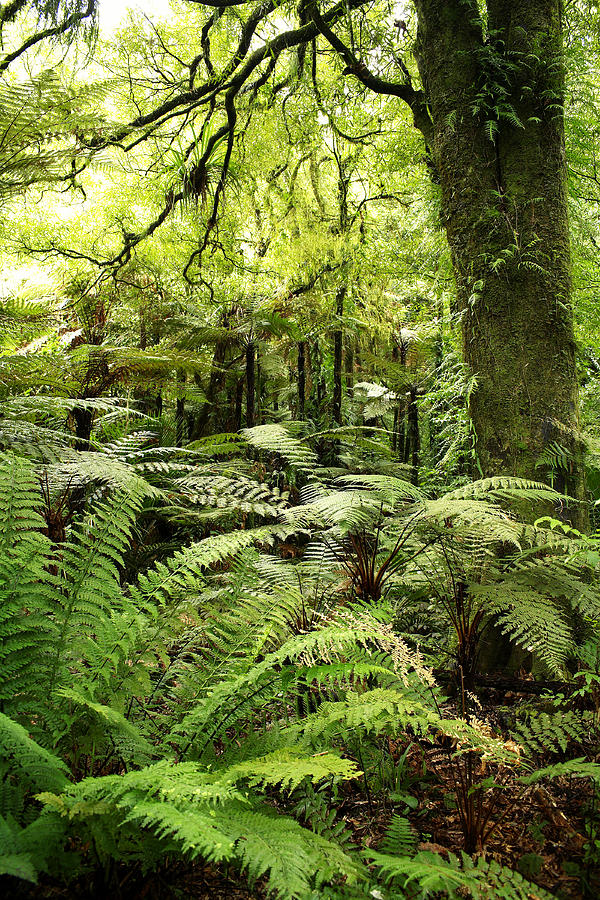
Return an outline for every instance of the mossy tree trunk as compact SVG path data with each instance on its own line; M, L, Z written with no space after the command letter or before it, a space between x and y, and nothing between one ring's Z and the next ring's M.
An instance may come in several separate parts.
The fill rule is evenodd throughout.
M441 190L442 212L455 272L466 362L478 381L469 406L483 475L506 473L539 478L543 472L535 465L547 444L554 440L568 449L575 463L561 486L580 499L583 495L582 450L577 436L578 410L574 339L570 299L570 268L563 119L563 76L561 30L561 0L487 0L487 21L484 27L476 0L415 0L418 16L416 53L431 121L428 148Z

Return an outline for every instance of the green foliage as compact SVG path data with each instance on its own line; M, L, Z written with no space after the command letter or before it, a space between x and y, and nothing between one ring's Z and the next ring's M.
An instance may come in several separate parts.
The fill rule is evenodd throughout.
M45 524L40 514L41 500L38 483L31 466L17 456L4 456L0 468L0 624L2 635L0 695L3 702L9 702L16 694L26 696L35 692L41 669L45 667L50 650L57 633L56 626L48 616L53 604L53 596L47 572L51 557L49 540L41 534ZM28 614L23 617L23 609L28 609Z
M483 842L494 827L492 799L507 794L516 805L533 784L598 781L595 746L598 591L596 543L562 520L576 508L552 486L568 482L579 460L556 439L552 421L535 422L549 436L536 468L551 484L503 475L472 482L482 472L472 415L490 373L467 371L458 349L461 320L440 215L440 188L423 177L433 165L432 142L409 137L397 95L366 101L361 78L345 80L322 35L290 49L280 34L283 20L311 29L311 9L244 4L213 12L191 2L160 23L131 20L125 39L95 56L112 80L73 88L67 68L47 62L27 83L8 76L0 93L0 194L9 243L54 266L51 291L4 286L0 303L0 703L0 873L32 883L42 875L75 891L88 876L109 897L130 879L174 865L228 867L281 898L444 896L543 898L544 891L494 861L419 850L428 810L403 790L418 779L429 800L425 759L440 755L464 788L459 813L478 802L489 820L477 832ZM541 206L518 211L501 177L506 141L534 132L558 98L552 90L539 99L540 115L521 120L513 84L534 82L542 57L509 51L492 32L475 50L476 83L440 126L451 141L468 119L497 151L499 189L490 196L490 232L507 228L508 240L474 258L498 284L513 277L548 278L544 248L519 234ZM494 624L535 661L537 673L570 677L574 659L587 660L586 683L564 708L526 710L507 735L469 716L482 636ZM390 30L388 9L343 12L326 23L356 56L407 96L426 97L412 53L416 25L408 19ZM577 294L591 298L580 326L587 418L595 428L593 346L597 228L584 194L598 192L594 158L580 150L590 122L580 124L572 183ZM385 841L362 862L349 829L358 810L380 803L393 815ZM431 673L451 656L458 665L462 716L450 711ZM23 3L51 27L83 9L83 3ZM485 301L487 282L476 275L467 311L475 323ZM8 31L19 4L3 4L0 17L8 54L19 34ZM572 106L596 108L588 89L570 87ZM583 29L586 49L595 54L594 28ZM37 70L33 52L19 71Z
M552 713L541 711L531 710L518 719L512 730L512 734L526 750L528 754L543 756L550 753L566 752L570 742L580 742L593 728L593 721L592 714L580 713L568 710L558 710Z
M412 857L388 855L372 851L367 855L380 868L383 878L397 889L410 892L410 896L424 898L441 891L448 898L463 898L466 892L476 900L486 900L491 896L500 900L548 900L552 895L523 878L519 873L502 866L494 860L487 861L481 856L475 863L464 853L461 858L449 853L447 859L430 851L421 851Z
M294 821L257 802L248 792L235 785L278 784L287 779L289 785L308 777L316 781L326 776L350 777L355 771L335 756L302 757L288 750L212 772L195 763L174 763L165 761L126 775L87 779L59 795L44 793L39 796L45 806L72 822L81 832L90 836L100 857L126 856L149 863L153 845L144 838L148 832L156 837L155 853L181 853L188 859L199 857L212 861L236 861L253 882L267 873L270 887L278 896L293 898L303 896L313 879L317 885L342 874L352 880L358 876L358 867L335 844L302 828Z
M11 771L18 774L18 778L32 790L60 790L66 788L68 776L68 768L61 760L32 740L25 728L0 712L0 744L2 748L3 763Z

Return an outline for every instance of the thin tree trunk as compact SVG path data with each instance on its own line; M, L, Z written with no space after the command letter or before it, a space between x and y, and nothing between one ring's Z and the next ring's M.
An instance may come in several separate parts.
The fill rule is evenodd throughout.
M140 309L140 329L139 344L141 350L146 350L147 346L147 326L145 313L144 309Z
M333 421L339 425L342 425L342 362L343 340L343 333L341 325L344 309L344 301L346 294L346 285L341 285L337 292L336 299L336 315L339 325L338 329L334 333L333 387L332 412Z
M298 376L298 420L303 421L305 417L306 368L305 347L305 341L299 341L297 345L298 359L298 366L297 370Z
M417 486L419 479L420 451L420 434L419 419L417 399L417 388L414 384L409 387L409 400L407 410L407 448L410 447L410 458L412 469L412 481Z
M236 432L240 430L242 426L242 412L244 389L244 379L240 378L237 383L236 387L234 420L233 431Z
M348 338L347 337L345 351L345 371L346 393L348 397L353 397L354 377L354 356L353 347Z
M262 396L263 391L262 376L260 361L260 356L259 345L255 343L255 424L262 424L263 397Z
M245 370L246 374L246 427L253 427L255 423L255 345L250 339L247 344L245 354L246 366Z
M182 446L184 440L185 420L185 395L186 373L184 370L178 370L177 381L178 394L176 400L175 424L176 426L176 440L177 446Z

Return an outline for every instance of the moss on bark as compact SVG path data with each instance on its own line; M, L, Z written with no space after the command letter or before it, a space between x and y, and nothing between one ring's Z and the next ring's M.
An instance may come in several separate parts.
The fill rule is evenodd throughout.
M574 462L563 486L578 499L584 497L582 451L578 437L578 410L574 336L570 303L570 266L562 98L563 85L560 0L488 0L485 25L473 0L416 0L419 21L416 53L434 127L432 153L440 180L443 216L455 272L466 362L478 380L470 405L482 473L507 473L540 478L537 462L547 444L554 440L568 449Z

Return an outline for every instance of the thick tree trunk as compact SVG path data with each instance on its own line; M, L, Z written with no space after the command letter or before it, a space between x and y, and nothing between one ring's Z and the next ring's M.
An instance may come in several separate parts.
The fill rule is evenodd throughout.
M94 412L91 408L75 407L72 412L75 428L75 434L77 438L77 447L81 450L90 450L90 441L94 419Z
M504 473L539 478L543 472L535 465L548 442L557 441L573 455L573 470L563 486L576 497L583 498L582 448L577 437L578 411L575 350L570 299L570 265L562 104L561 0L487 0L487 29L483 29L476 0L416 0L418 20L417 57L433 125L433 138L430 149L441 186L442 212L453 262L462 321L465 358L478 383L470 404L480 465L485 475Z

